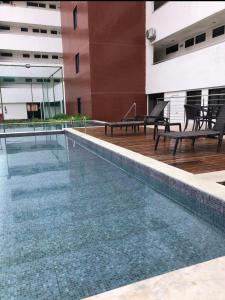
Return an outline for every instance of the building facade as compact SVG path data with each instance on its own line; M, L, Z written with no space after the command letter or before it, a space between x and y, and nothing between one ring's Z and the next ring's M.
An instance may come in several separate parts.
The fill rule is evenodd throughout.
M123 1L119 2L113 1L61 1L62 38L63 42L65 89L67 112L71 114L78 113L85 113L89 115L94 119L103 120L120 120L126 113L129 109L132 103L136 102L137 114L146 114L145 79L145 1Z
M168 109L172 121L184 121L184 103L199 103L207 105L211 100L211 103L225 100L225 1L148 1L146 4L146 31L147 35L146 44L146 93L148 97L148 107L151 108L158 99L170 100L170 105Z
M1 98L0 109L0 114L6 119L25 119L33 117L46 118L65 111L64 103L63 76L62 42L61 33L60 1L0 1L0 94Z

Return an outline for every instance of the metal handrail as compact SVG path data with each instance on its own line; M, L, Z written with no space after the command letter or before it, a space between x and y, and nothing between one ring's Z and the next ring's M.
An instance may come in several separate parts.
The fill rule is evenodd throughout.
M136 118L136 102L134 102L131 106L127 112L124 116L123 119L125 119L134 107L135 116Z

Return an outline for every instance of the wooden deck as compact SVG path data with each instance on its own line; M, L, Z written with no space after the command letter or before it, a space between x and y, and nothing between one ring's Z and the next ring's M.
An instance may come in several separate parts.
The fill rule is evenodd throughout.
M221 153L216 153L217 139L211 138L206 139L202 138L196 140L194 149L192 148L190 140L184 140L178 145L177 154L173 158L172 151L174 144L174 140L167 140L165 143L162 138L157 151L154 151L155 142L153 139L153 131L149 128L145 137L142 127L139 132L135 133L128 129L127 134L124 128L121 132L120 128L115 128L112 138L109 133L106 137L104 131L104 127L99 127L97 128L86 128L86 133L98 138L117 145L139 153L166 163L195 174L205 173L217 171L225 170L225 139ZM80 131L84 131L84 129L79 129Z

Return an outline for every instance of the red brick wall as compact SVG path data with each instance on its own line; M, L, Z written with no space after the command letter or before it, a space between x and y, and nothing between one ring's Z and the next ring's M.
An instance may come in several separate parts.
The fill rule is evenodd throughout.
M78 2L80 1L61 1L61 14L62 30L63 52L64 68L65 88L66 108L68 114L72 114L77 113L77 98L80 97L82 104L82 111L89 115L92 115L91 95L90 76L89 40L88 19L88 5L86 1ZM75 69L75 56L78 52L80 55L80 72L76 74ZM74 29L73 20L73 9L77 6L78 25L75 31Z
M120 120L128 110L131 104L136 100L137 106L137 112L140 114L146 114L145 81L145 1L131 1L90 1L88 4L89 17L90 49L91 75L92 105L93 116L97 119L104 120Z
M74 102L77 97L81 97L83 112L91 114L93 119L106 120L120 120L124 115L134 101L137 103L137 114L146 114L145 77L145 1L99 1L77 2L61 1L62 19L62 27L65 74L65 87L67 110L70 114L76 112ZM75 75L74 57L78 50L80 54L80 73ZM73 8L77 5L78 9L78 26L77 30L73 31Z

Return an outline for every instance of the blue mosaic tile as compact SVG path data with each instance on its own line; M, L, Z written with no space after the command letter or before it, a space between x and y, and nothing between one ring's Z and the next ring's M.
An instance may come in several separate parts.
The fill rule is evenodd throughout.
M223 232L206 221L209 217L213 224L224 226L224 206L213 198L189 190L185 191L183 196L175 189L171 189L168 185L174 186L174 182L157 172L153 172L130 160L93 144L92 149L103 155L104 159L87 149L90 142L85 142L85 148L76 141L69 140L62 135L36 137L37 146L32 147L33 137L8 138L6 145L0 152L1 161L4 165L4 171L0 176L0 186L4 188L0 196L0 299L79 299L180 268L225 255L225 237ZM43 146L50 141L51 146ZM180 184L179 188L183 190L184 186ZM112 163L105 160L111 159Z

